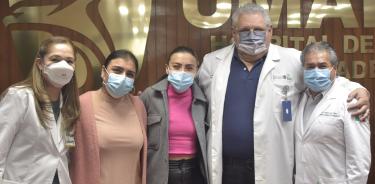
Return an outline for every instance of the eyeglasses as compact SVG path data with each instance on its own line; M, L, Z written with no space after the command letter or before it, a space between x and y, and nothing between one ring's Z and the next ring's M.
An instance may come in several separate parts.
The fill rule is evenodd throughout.
M264 35L267 30L267 28L256 27L254 28L245 27L243 28L235 29L235 30L238 34L245 35L243 34L247 35L250 35L251 33L257 36L260 36Z
M266 30L245 30L241 31L238 31L239 34L245 36L249 36L251 34L258 36L262 36L266 34Z

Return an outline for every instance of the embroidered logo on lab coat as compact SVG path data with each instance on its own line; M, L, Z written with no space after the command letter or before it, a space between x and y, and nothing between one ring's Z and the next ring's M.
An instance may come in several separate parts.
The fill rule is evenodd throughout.
M335 112L323 112L319 115L324 116L335 117L339 117L340 116L339 113Z

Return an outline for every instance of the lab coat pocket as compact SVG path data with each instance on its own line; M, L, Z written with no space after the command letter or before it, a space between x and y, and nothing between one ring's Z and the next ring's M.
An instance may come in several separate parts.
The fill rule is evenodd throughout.
M318 184L348 184L349 180L345 179L345 176L341 177L330 178L324 177L319 177Z
M343 138L344 132L344 127L343 123L339 118L325 117L320 117L317 119L318 123L317 126L313 129L317 128L318 136L321 143L328 144L337 144L337 142L341 142L344 141L344 136Z
M158 150L161 139L160 135L161 127L161 116L157 114L152 114L148 116L147 125L147 129L148 145L148 149Z

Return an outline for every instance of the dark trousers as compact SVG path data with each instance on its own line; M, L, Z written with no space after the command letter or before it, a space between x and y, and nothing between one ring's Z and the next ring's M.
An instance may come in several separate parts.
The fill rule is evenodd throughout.
M57 171L56 171L52 184L59 184L59 180Z
M189 159L187 160L169 160L169 167L168 184L203 184L204 180L199 167L199 162L195 159Z
M235 158L228 157L224 157L223 160L223 167L222 184L255 184L254 164L252 160L239 159Z

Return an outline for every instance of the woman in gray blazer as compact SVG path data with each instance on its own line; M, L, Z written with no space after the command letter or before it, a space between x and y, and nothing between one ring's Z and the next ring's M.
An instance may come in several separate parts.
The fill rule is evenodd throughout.
M194 80L195 75L198 69L198 60L196 55L193 50L187 47L177 47L170 53L168 61L166 65L166 75L157 83L149 87L140 95L146 108L148 117L147 126L148 146L147 183L152 184L194 184L207 183L208 179L207 172L206 141L206 131L208 127L205 120L208 106L205 96Z

